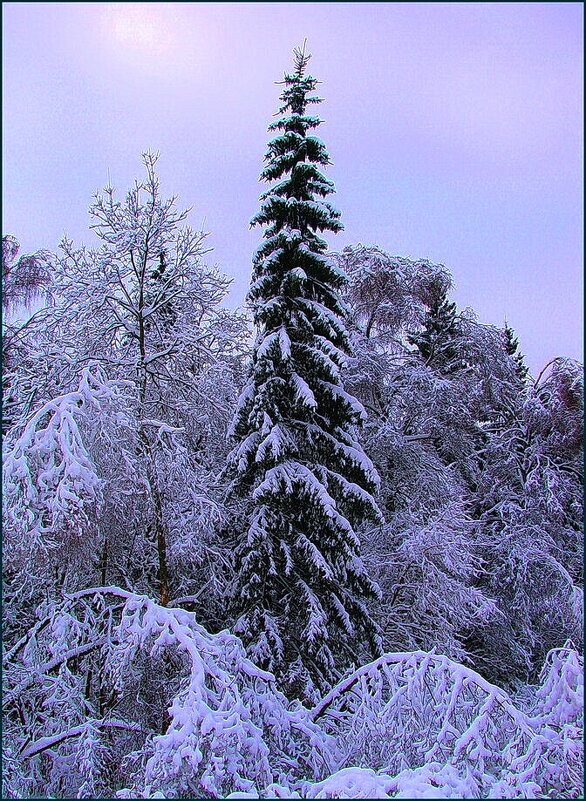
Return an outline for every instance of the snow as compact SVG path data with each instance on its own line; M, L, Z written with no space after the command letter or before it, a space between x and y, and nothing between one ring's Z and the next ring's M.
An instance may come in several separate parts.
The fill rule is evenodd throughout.
M352 463L361 469L369 482L376 486L380 485L380 479L376 470L372 462L349 433L338 428L334 432L339 438L310 423L305 424L306 430L310 438L317 444L321 441L327 441L339 455L346 458Z
M45 403L29 420L20 435L4 449L3 477L6 496L14 500L9 516L15 529L28 536L33 547L52 547L53 539L60 532L65 521L72 521L71 529L88 522L92 507L100 506L102 498L102 482L97 473L85 443L80 424L90 411L97 415L104 412L118 396L124 386L104 379L99 370L88 366L82 370L77 391L67 393Z
M368 799L391 798L405 798L410 799L429 798L433 799L446 798L477 798L479 787L475 781L466 776L462 777L456 768L450 765L441 765L437 763L431 763L413 770L407 769L394 776L367 768L353 767L344 768L321 782L305 786L303 797L324 799L331 798L364 798Z
M322 799L333 798L370 798L374 799L391 797L388 792L392 786L392 778L384 774L377 774L374 770L355 767L348 767L337 772L323 781L306 788L306 792L311 791L305 797Z
M324 142L319 138L313 135L307 137L307 140L312 142L316 144L320 149L326 149L326 146Z
M140 725L112 719L106 721L94 720L89 719L85 723L53 736L43 737L26 747L22 753L22 758L29 758L37 755L48 749L53 748L63 741L73 737L77 737L85 732L92 727L96 726L100 728L115 728L130 731L141 731Z
M305 380L295 372L294 372L291 378L295 390L296 396L300 402L308 408L313 409L317 408L317 402L314 394Z
M279 330L279 341L281 353L282 360L288 360L291 355L291 342L286 329L283 325Z
M278 461L284 454L294 454L296 451L295 443L292 439L279 423L271 428L270 433L257 445L255 460L258 463L262 462L270 455L271 460Z
M344 390L342 386L319 379L318 378L317 385L327 390L327 393L335 397L343 400L359 418L361 420L366 420L366 412L362 404L353 396Z
M284 709L283 699L274 688L274 678L247 659L238 639L226 631L211 635L196 622L193 614L177 609L165 609L145 598L129 596L115 639L121 643L112 665L121 676L137 648L148 645L148 653L152 656L162 649L174 645L188 656L190 665L188 678L168 709L171 721L166 733L153 738L150 755L146 764L145 780L148 785L164 791L166 795L198 789L220 797L227 782L247 793L255 782L268 783L272 774L269 762L270 748L263 739L264 717L269 716L274 737L282 736L286 728L295 725L309 734L313 743L317 743L311 724Z
M536 708L539 712L540 718L549 725L560 727L577 722L582 714L584 702L584 691L583 666L575 650L568 644L565 648L551 650L540 676L542 683L536 695Z
M3 721L5 795L14 798L576 798L583 781L582 502L583 370L573 361L557 357L532 381L511 333L479 323L470 309L458 312L447 296L453 282L444 266L387 255L376 247L352 246L332 255L316 231L340 231L339 212L325 200L335 188L319 171L330 160L321 138L304 134L321 120L289 112L313 101L314 78L289 76L262 179L274 179L253 222L267 226L256 254L250 296L256 339L246 313L220 307L230 281L204 265L204 234L182 227L186 213L160 198L153 154L145 154L146 177L119 203L109 187L89 209L102 249L93 252L64 240L61 255L43 254L41 282L52 302L25 320L5 320L4 556L5 618ZM13 240L3 242L8 306L28 297L41 280L33 269L18 286Z
M277 122L271 123L271 127L280 127L295 123L302 123L305 125L318 125L321 121L319 117L309 115L292 113L294 114L283 114Z
M274 494L285 493L290 495L295 493L300 487L306 496L315 502L321 509L325 516L333 519L341 529L350 533L352 529L347 520L337 511L336 502L328 493L326 489L313 472L307 467L301 463L290 460L285 463L272 468L265 473L264 479L254 491L253 497L256 501Z
M302 280L307 280L308 277L305 271L300 267L296 267L289 271L288 276L292 276L297 279ZM303 251L305 249L300 245L299 250Z
M348 480L344 476L337 472L321 466L316 466L316 470L323 474L328 484L331 482L338 486L342 493L342 497L347 500L349 499L354 501L359 500L368 507L376 505L372 495L357 484Z
M271 332L264 337L256 351L256 359L269 358L273 355L274 349L273 345L278 345L281 360L286 361L290 359L291 353L291 343L285 327L281 326L278 330Z

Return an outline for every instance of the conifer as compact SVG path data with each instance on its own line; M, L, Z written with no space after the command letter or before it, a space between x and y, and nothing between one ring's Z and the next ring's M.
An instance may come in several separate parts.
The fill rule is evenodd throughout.
M335 674L335 669L357 653L358 644L367 640L376 652L380 641L364 601L377 593L360 560L356 527L364 518L378 519L380 514L373 497L379 478L357 440L357 429L366 414L360 403L344 390L340 372L350 345L344 321L347 311L338 292L348 279L326 255L327 245L319 234L341 230L340 213L324 200L335 188L320 170L330 162L324 143L311 133L322 121L306 113L307 106L321 101L313 93L318 82L305 72L310 57L304 49L295 49L295 72L285 75L279 117L268 129L278 133L269 144L261 180L276 183L261 196L261 208L251 224L265 226L264 241L256 251L250 295L257 331L251 375L243 391L231 430L237 442L231 456L238 490L250 500L247 526L237 550L238 576L236 591L238 619L236 629L248 646L252 657L262 666L273 671L290 693L305 696L311 683L324 688Z
M507 355L511 357L514 367L514 371L520 385L524 386L529 372L525 362L523 354L519 350L519 343L514 331L506 322L504 332L505 348Z
M409 337L409 341L416 346L421 356L426 363L445 375L449 375L465 365L461 357L458 346L462 336L462 332L459 322L456 304L447 300L447 290L439 293L433 300L423 324L423 329L420 333Z

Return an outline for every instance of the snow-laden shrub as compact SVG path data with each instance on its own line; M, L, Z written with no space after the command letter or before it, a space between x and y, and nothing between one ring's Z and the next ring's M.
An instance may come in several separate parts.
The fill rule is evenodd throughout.
M107 795L119 752L135 747L142 727L131 720L122 720L113 709L106 709L107 685L103 678L104 659L111 640L113 617L122 606L104 602L89 604L82 600L65 599L59 604L49 599L37 609L37 622L3 656L3 737L28 780L28 791L23 797L46 795L72 797L98 797Z
M127 458L130 447L123 446L127 416L124 412L128 387L127 382L110 380L99 365L91 362L78 373L74 388L41 404L25 423L13 426L3 444L3 521L4 639L10 648L34 622L34 610L51 598L59 598L63 592L96 583L105 540L104 529L113 498L129 500L129 483L124 471L131 474L132 460ZM107 471L102 468L106 452L109 460Z
M176 608L166 608L145 597L113 587L91 589L72 594L60 610L53 608L5 657L8 678L4 700L5 730L19 749L17 763L29 771L32 791L60 796L107 797L116 792L131 793L119 797L151 797L155 791L166 797L220 797L237 790L248 792L275 782L292 787L309 778L318 779L336 768L329 747L330 740L300 704L293 705L276 689L274 676L259 669L247 658L240 640L225 630L212 635L196 622L195 614ZM26 741L21 734L22 715L25 719Z
M584 676L582 656L567 643L565 647L553 650L549 653L540 676L541 685L536 692L534 702L531 706L532 722L551 743L550 752L545 768L547 781L554 788L564 789L579 788L583 781Z
M536 694L536 703L533 711L548 725L559 727L570 725L578 727L583 724L583 705L584 701L583 662L582 657L571 647L571 643L567 643L565 647L553 650L549 653L540 677L542 683Z
M59 607L49 601L40 609L38 622L5 653L4 733L7 797L31 797L42 793L57 797L368 798L466 798L578 797L581 782L582 660L570 646L550 653L539 687L515 700L470 669L434 653L417 652L388 654L346 676L311 710L289 702L276 688L274 676L250 662L239 639L225 630L213 635L198 623L194 613L162 606L149 598L112 587L83 589L66 597Z
M564 731L558 722L565 717L577 721L581 708L579 685L580 668L578 654L569 651L563 666L556 656L537 696L536 714L530 716L518 708L507 694L470 669L433 653L414 652L403 654L387 654L348 676L328 693L313 710L313 719L336 737L342 759L338 767L366 767L391 775L436 764L452 766L478 785L480 796L502 797L557 793L562 797L575 797L578 787L576 761L579 756L579 732L576 726Z
M165 733L152 738L145 748L145 782L174 797L204 793L218 798L234 789L248 791L255 785L263 785L277 778L294 778L295 774L311 769L314 758L325 760L327 739L300 706L290 712L284 696L276 690L274 676L256 667L246 656L243 646L235 636L226 631L213 635L197 624L194 614L178 609L166 609L144 597L129 596L121 621L114 634L116 644L107 668L122 686L137 650L145 647L151 657L168 647L175 649L186 661L187 673L168 709L170 721Z

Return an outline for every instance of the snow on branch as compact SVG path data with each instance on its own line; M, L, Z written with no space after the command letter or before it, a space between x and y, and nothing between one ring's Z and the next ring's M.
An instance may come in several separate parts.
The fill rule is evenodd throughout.
M129 731L142 732L142 728L137 724L112 719L110 720L97 720L91 719L80 725L54 735L41 738L24 749L21 754L22 758L30 758L35 756L50 748L53 748L65 740L74 737L79 736L86 732L89 727L102 728L115 728Z
M531 717L517 707L505 692L487 681L474 671L443 656L417 651L387 654L349 675L330 691L312 711L313 721L322 720L324 728L335 736L345 758L339 767L360 763L391 774L433 763L461 766L485 790L492 784L500 789L492 797L504 797L498 793L514 790L514 794L532 795L536 789L557 791L567 786L576 772L576 754L580 752L577 731L561 732L550 725L566 718L578 719L581 708L580 684L577 653L570 651L564 662L555 656L543 689L538 692L543 714ZM551 713L554 708L562 714Z
M170 723L165 733L154 737L148 746L145 779L147 783L175 796L204 793L219 797L232 790L249 791L255 782L262 786L272 780L275 766L288 773L294 765L290 758L300 747L308 759L311 750L321 745L322 752L327 739L302 712L288 712L286 699L276 690L273 675L258 668L248 659L238 638L225 631L212 635L196 622L193 613L162 607L145 597L129 596L119 626L114 632L116 648L110 660L109 670L122 679L138 648L147 648L149 656L155 656L164 648L173 647L187 659L187 675L168 709Z
M29 549L32 544L45 550L57 547L66 535L80 537L84 531L91 529L95 519L94 510L100 507L102 484L84 440L81 424L90 411L103 412L109 402L117 398L121 388L121 382L107 381L100 369L91 363L82 370L78 389L48 401L32 416L20 434L8 442L3 462L3 476L7 509L7 518L12 531L24 535Z

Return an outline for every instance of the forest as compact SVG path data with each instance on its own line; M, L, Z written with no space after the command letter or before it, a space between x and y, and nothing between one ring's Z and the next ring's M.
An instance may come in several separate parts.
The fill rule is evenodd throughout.
M390 254L375 245L357 244L333 251L343 217L328 200L335 186L324 174L331 157L316 131L317 80L308 73L309 55L297 48L292 72L286 72L261 175L266 187L252 224L260 229L246 308L225 306L231 278L208 266L206 233L189 227L176 199L161 195L155 153L144 153L142 176L121 199L111 186L95 195L88 214L100 247L90 248L64 238L57 251L20 255L16 236L3 235L3 798L580 798L583 791L582 528L583 367L560 355L533 377L527 368L513 327L488 325L452 301L453 277L444 265Z

